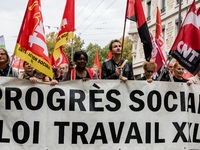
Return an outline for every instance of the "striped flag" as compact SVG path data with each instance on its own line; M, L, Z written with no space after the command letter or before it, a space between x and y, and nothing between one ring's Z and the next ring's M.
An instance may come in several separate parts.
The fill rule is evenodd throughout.
M139 35L142 43L143 43L143 45L145 57L146 60L149 61L151 57L152 45L150 35L147 24L145 15L144 14L143 6L142 5L141 0L127 0L126 17L128 19L137 22L137 26Z

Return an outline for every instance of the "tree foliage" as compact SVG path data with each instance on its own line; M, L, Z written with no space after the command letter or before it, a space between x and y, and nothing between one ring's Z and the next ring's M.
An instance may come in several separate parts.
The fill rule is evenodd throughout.
M123 49L122 56L124 58L125 58L131 62L132 62L132 43L128 36L127 35L124 39ZM122 41L122 38L119 40Z
M74 40L73 38L73 42L71 39L70 43L66 43L66 45L63 45L63 49L68 59L71 60L72 52L72 50L74 54L75 51L81 50L83 48L84 42L80 37L75 35ZM50 33L46 35L46 38L47 48L50 54L53 51L55 46L56 42L57 33L53 32L50 32ZM73 50L72 48L73 46Z
M97 44L94 44L90 43L86 48L86 50L85 50L88 56L88 61L87 65L88 67L92 67L94 63L95 56L96 52L96 50L101 51L101 47ZM100 56L99 57L100 59Z

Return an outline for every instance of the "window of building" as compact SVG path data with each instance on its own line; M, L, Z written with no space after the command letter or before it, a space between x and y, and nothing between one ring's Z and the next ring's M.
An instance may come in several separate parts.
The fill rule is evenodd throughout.
M166 11L166 0L161 0L161 13L167 12Z
M148 0L146 1L147 5L147 21L151 20L151 0Z
M162 27L163 39L165 39L165 25L162 25Z

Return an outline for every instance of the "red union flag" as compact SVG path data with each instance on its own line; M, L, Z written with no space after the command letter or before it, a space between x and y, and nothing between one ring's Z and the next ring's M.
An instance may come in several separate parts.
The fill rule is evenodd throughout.
M59 49L60 53L60 57L58 59L54 60L53 54L50 55L51 65L57 67L55 68L59 68L60 65L65 63L69 64L68 58L66 56L61 46Z
M11 66L14 68L21 70L25 70L24 69L23 65L24 61L20 59L15 55L11 55L10 58L11 61L13 59Z
M157 6L157 10L156 23L156 30L155 41L156 43L160 49L162 54L163 59L165 62L165 58L164 55L165 57L164 50L164 39L162 31L162 24L161 20L160 11L158 7Z
M74 5L74 0L67 0L66 3L66 4L63 16L61 23L60 30L57 37L56 42L56 44L53 52L53 56L55 61L60 58L61 53L62 52L58 49L62 46L68 43L70 39L73 39L74 37L75 22L74 21L74 10L75 12Z
M143 44L145 58L148 62L149 61L151 57L152 45L150 37L150 35L146 21L142 4L141 0L127 0L126 17L126 18L137 22L137 25L138 31L141 41Z
M112 53L113 52L109 51L107 56L107 60L108 59L112 58Z
M165 60L165 59L160 48L155 41L154 37L153 37L151 33L150 37L151 35L152 45L153 47L151 55L151 59L152 59L156 62L157 66L156 70L154 71L158 71L162 66L163 64L164 66Z
M157 6L157 10L156 25L156 31L155 40L154 38L151 34L150 36L151 36L152 45L153 47L151 55L151 58L156 62L157 66L156 71L158 71L162 66L165 62L166 61L163 52L164 54L163 50L164 44L164 40L162 32L162 26L160 14L159 8Z
M96 50L94 62L93 66L97 66L99 70L101 67L99 57L98 50Z
M21 59L26 61L31 64L34 68L40 71L45 74L51 78L53 78L53 74L52 69L48 55L48 52L46 44L44 28L43 24L43 20L41 11L41 7L40 0L29 0L28 3L23 21L21 27L17 41L15 48L14 54Z
M94 62L93 66L97 67L99 70L99 74L101 79L101 64L100 63L98 50L96 50L94 61Z
M174 42L170 51L170 55L176 59L179 63L191 73L194 75L200 70L200 25L200 21L199 16L200 14L198 10L197 12L196 5L195 0L194 0L183 22L179 32Z

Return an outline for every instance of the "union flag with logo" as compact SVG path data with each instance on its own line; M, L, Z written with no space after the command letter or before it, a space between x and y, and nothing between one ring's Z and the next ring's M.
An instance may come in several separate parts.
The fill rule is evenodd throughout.
M178 34L174 42L170 51L170 55L176 59L180 64L181 65L191 73L194 75L200 70L200 18L199 20L200 11L196 9L196 5L195 0L194 0L182 24Z
M48 55L48 51L47 49L45 35L43 21L41 9L41 5L40 0L29 0L21 27L17 41L15 48L14 54L18 57L32 65L34 68L40 71L45 74L51 78L53 78L52 66L50 65L50 61Z
M75 24L74 17L75 12L74 5L74 0L67 0L66 3L65 9L63 15L63 16L57 38L56 39L56 44L54 48L53 55L52 54L55 63L58 62L60 62L60 64L65 63L64 60L68 60L66 55L63 55L62 50L61 50L63 45L67 44L70 40L71 39L75 38L74 37ZM62 59L63 61L62 63L61 61L61 56L62 54L62 58L65 58L65 59ZM59 66L59 64L54 64L54 66Z

